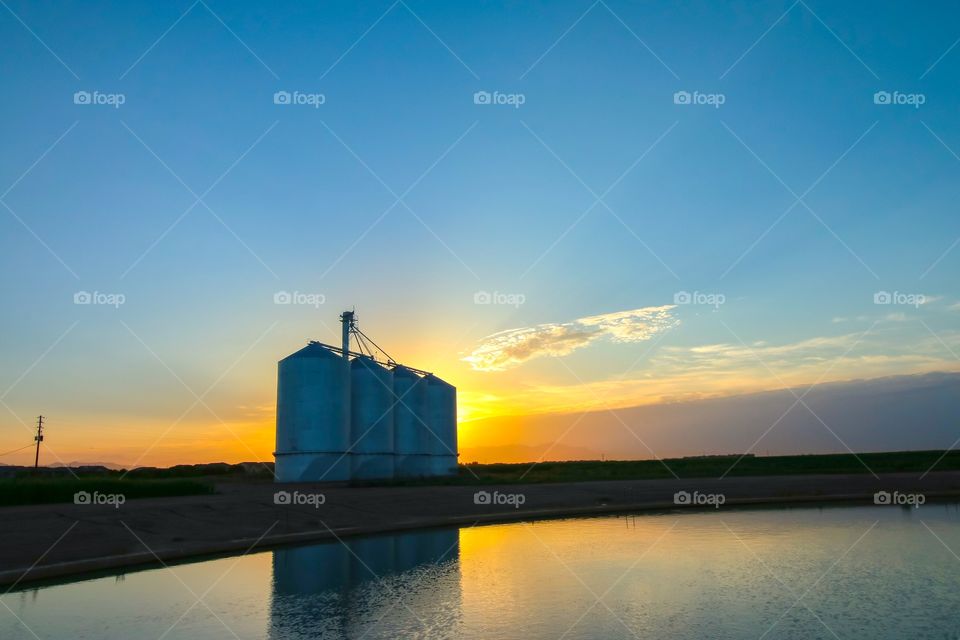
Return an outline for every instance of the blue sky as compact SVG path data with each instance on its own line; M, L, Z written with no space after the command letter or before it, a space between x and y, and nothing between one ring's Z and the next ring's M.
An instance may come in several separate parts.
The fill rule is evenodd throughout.
M4 353L4 439L16 447L34 414L45 411L84 430L137 422L152 441L213 382L211 393L172 431L171 442L190 443L179 425L223 422L256 431L273 400L274 362L310 338L335 341L336 313L355 304L365 329L399 358L452 378L469 406L505 402L514 413L525 406L501 393L521 376L527 393L570 382L568 372L547 360L530 361L512 374L473 371L462 359L493 333L672 303L678 291L722 294L723 307L681 306L672 312L680 322L657 345L597 341L567 357L579 384L601 383L632 367L648 348L686 348L737 341L778 345L876 330L868 360L845 362L830 377L863 377L956 368L959 219L956 208L960 161L958 7L942 4L786 2L756 3L491 2L249 3L8 3L0 13L5 96L0 106L5 145L0 160L0 212ZM278 307L272 300L278 290L323 294L325 305ZM878 290L926 296L927 305L879 307L872 300ZM121 293L122 307L73 304L76 291ZM325 96L320 107L273 104L278 90ZM77 91L123 94L121 107L73 103ZM478 290L521 294L520 306L473 304ZM522 95L522 106L474 104L477 91ZM677 91L722 96L722 106L675 104ZM923 105L875 104L875 92L922 96ZM897 359L920 342L930 357L921 364ZM810 384L819 376L785 360L782 366ZM852 343L822 356L823 370Z

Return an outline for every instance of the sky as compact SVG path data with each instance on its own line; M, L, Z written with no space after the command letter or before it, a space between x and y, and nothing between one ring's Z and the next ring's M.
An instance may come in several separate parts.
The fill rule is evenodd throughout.
M611 409L693 401L819 384L960 370L960 220L956 205L960 181L959 8L953 3L703 2L384 2L254 3L250 2L92 3L4 1L0 13L4 100L0 101L0 286L3 290L0 453L30 445L36 415L46 415L45 460L164 464L272 459L277 361L312 340L339 343L338 313L355 307L361 328L399 361L436 373L458 387L461 450L529 444L521 417L548 414L582 416ZM28 448L1 457L4 463L32 463Z

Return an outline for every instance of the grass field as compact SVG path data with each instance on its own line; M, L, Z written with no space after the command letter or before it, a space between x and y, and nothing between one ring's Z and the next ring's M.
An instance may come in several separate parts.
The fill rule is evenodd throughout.
M457 475L451 477L353 482L354 486L416 486L539 483L680 478L717 478L723 476L763 476L817 474L853 474L911 472L919 475L929 471L960 470L960 451L931 450L875 453L778 456L710 456L634 461L581 461L478 464L461 464ZM240 470L239 465L187 465L165 469L137 470L121 479L122 472L81 476L79 480L71 477L32 477L25 472L15 479L0 479L0 506L9 505L73 502L75 493L81 491L123 495L127 499L168 496L212 494L214 481L247 482L270 482L272 463L253 469Z
M124 479L104 477L83 477L77 479L72 478L21 478L0 480L0 506L73 502L77 493L84 492L93 498L94 494L102 496L123 496L123 500L151 497L197 495L213 493L212 485L201 481L184 479L164 480Z
M712 456L636 461L581 461L508 464L461 464L459 474L450 478L395 481L403 485L535 483L672 478L687 478L731 476L750 476L816 474L849 474L911 472L921 474L929 470L960 470L960 451L918 451L848 454L773 456Z

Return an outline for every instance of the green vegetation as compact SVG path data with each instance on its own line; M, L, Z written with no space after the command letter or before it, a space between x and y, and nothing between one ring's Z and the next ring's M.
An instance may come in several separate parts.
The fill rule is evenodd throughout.
M624 461L574 461L529 463L461 464L457 475L445 478L416 478L388 481L353 481L351 486L419 486L539 483L656 479L685 478L704 478L817 474L913 473L920 474L929 471L960 470L960 451L934 450L874 453L777 456L733 455L699 456L658 460ZM149 468L135 469L123 478L123 472L99 468L95 471L78 469L80 480L64 474L65 470L56 470L58 475L34 476L31 470L19 470L14 478L0 479L0 506L65 502L72 502L77 491L124 495L126 499L169 496L199 495L213 493L213 482L272 482L272 463L245 463L238 465L215 463L204 465L183 465L166 469Z
M95 493L100 495L123 496L123 500L151 497L197 495L214 493L212 484L194 480L152 480L104 477L84 477L77 479L72 477L36 478L22 478L0 480L0 506L74 502L74 496L79 492L85 492L91 496Z
M936 471L960 470L960 451L934 450L878 453L779 456L760 457L752 455L709 456L637 461L582 461L509 464L472 464L460 465L459 475L450 478L398 481L397 484L492 484L570 482L605 480L626 480L672 478L675 473L679 478L720 477L729 471L728 476L754 476L810 474L847 474L908 472L923 473L932 468Z

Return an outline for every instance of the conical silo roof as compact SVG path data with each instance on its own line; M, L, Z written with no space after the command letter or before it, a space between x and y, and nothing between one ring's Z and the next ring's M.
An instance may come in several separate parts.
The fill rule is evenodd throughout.
M340 355L335 353L329 348L317 342L310 342L307 346L289 355L281 361L303 358L332 358L341 359Z

